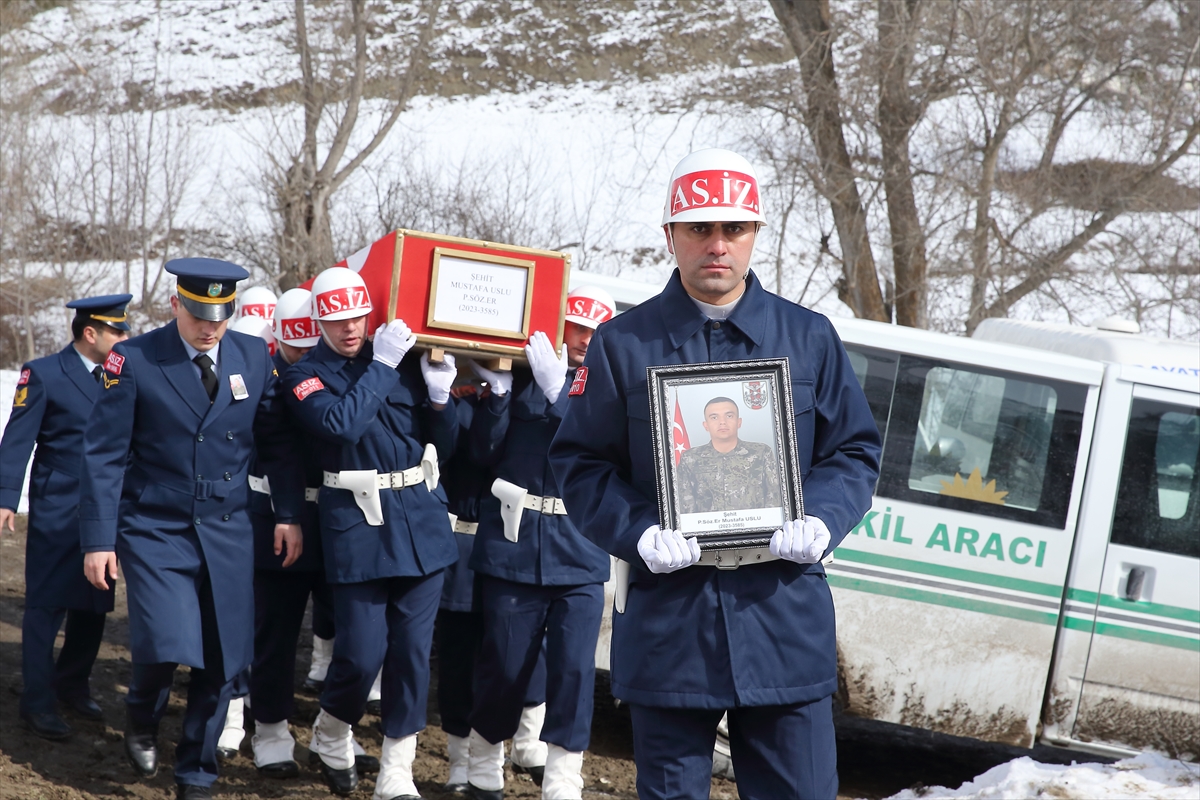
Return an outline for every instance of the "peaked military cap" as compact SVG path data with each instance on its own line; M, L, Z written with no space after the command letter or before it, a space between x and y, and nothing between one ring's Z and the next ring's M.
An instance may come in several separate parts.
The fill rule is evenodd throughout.
M118 330L129 331L130 327L127 321L126 305L132 300L132 294L115 294L76 299L67 303L66 307L76 311L76 316L98 321Z
M164 270L177 276L177 291L180 302L192 315L200 319L217 322L228 319L234 315L237 282L250 276L244 268L230 262L208 258L185 258L169 260L164 266Z

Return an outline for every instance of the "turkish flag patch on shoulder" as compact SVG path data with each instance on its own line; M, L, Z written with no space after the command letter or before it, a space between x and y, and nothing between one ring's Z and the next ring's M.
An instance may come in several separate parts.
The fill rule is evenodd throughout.
M110 351L103 366L104 371L115 376L121 374L125 357L114 351Z
M17 386L22 386L27 384L29 380L31 373L31 369L26 368L21 371L17 384Z
M298 400L303 401L307 396L326 388L320 378L314 376L301 382L294 387L293 391Z
M586 385L588 372L588 367L579 367L571 384L569 391L569 396L583 395Z

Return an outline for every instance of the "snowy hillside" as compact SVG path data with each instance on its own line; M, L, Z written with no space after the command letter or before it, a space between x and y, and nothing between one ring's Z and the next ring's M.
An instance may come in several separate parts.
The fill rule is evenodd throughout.
M572 251L575 269L660 284L672 269L658 227L670 166L691 150L706 146L732 146L757 158L782 146L807 147L781 133L775 109L740 101L736 95L792 81L791 54L767 0L699 0L682 5L661 0L559 3L509 0L447 3L431 48L431 69L388 139L333 198L335 250L345 256L398 226ZM0 98L10 108L36 100L41 111L27 118L29 137L74 152L102 149L120 137L147 143L144 160L151 183L170 184L177 197L161 238L184 250L226 255L255 269L255 282L272 283L272 240L278 225L268 185L274 158L295 143L301 127L291 3L200 0L75 1L37 14L3 38L5 79ZM1110 313L1138 315L1147 333L1188 336L1200 329L1194 275L1165 279L1150 268L1114 278L1098 271L1109 262L1143 255L1152 261L1170 239L1184 264L1200 261L1187 234L1195 217L1173 211L1129 215L1112 225L1117 242L1132 243L1133 255L1112 246L1077 257L1097 275L1050 285L1014 306L1013 315L1083 324ZM769 288L830 315L849 316L835 289L841 270L829 207L809 185L790 186L768 161L759 161L770 225L761 236L754 266ZM968 259L970 203L939 201L930 210L931 327L961 333L971 287L952 272ZM387 99L420 21L419 2L375 6L367 97L350 150L363 145L387 113ZM162 304L161 286L112 260L65 267L30 262L26 275L69 272L93 291L151 292L151 302ZM945 131L966 125L972 100L964 97L937 103L913 136L914 162L933 171L949 154ZM1127 144L1104 120L1084 113L1063 134L1064 159L1119 159ZM1016 230L1012 247L1031 252L1088 218L1089 211L1064 207ZM1038 128L1032 124L1014 134L1002 161L1013 174L1036 165ZM332 59L334 4L315 4L308 24L319 58ZM888 222L880 202L867 210L882 275L889 270ZM1170 173L1188 186L1200 185L1197 158L1189 158ZM1022 204L1010 198L995 206L996 217L1018 219ZM853 3L841 2L837 12L870 32L871 17L855 18ZM89 200L66 201L65 215L86 216ZM156 137L169 137L169 153L149 146ZM60 163L67 185L80 182ZM859 57L849 44L844 60Z

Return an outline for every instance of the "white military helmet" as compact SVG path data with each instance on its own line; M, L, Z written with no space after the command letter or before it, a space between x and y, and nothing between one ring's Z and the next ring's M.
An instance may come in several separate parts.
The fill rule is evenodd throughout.
M677 163L672 174L661 224L666 225L675 222L752 222L767 224L761 205L758 180L753 166L741 156L726 149L712 148L693 152Z
M321 334L312 315L311 291L300 288L294 288L286 292L280 297L274 313L274 334L277 340L292 346L303 348L316 346Z
M598 287L590 286L582 286L569 293L567 300L565 320L593 329L597 328L599 324L608 320L615 316L616 308L614 300L608 292Z
M365 283L360 274L346 267L332 267L319 274L311 285L312 299L312 316L321 321L333 321L350 319L368 315L372 310L371 300Z
M239 317L232 325L231 330L241 333L261 338L267 343L270 354L274 356L276 349L276 338L273 332L271 320L252 315Z
M246 289L241 293L238 317L254 316L268 320L272 320L277 303L276 295L265 287L257 286Z

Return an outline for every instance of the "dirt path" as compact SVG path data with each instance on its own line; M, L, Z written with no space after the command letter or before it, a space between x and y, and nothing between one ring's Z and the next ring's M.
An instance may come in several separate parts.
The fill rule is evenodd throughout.
M21 682L21 622L24 588L24 516L19 516L17 533L0 536L0 799L81 800L96 798L132 798L154 800L174 796L172 744L179 735L188 672L180 669L160 735L160 771L153 780L138 780L125 762L121 741L129 670L128 631L123 583L118 583L116 611L107 617L105 638L92 678L93 695L107 715L104 724L66 716L76 733L61 744L45 741L26 731L19 722L18 707ZM918 784L955 786L1015 756L1030 754L1043 761L1091 760L1083 754L1049 750L1021 751L895 726L838 718L838 758L842 800L884 797ZM598 683L590 749L584 761L585 798L631 800L637 798L628 713L615 707L603 679ZM316 699L298 692L292 730L299 744L300 777L281 781L260 778L254 769L248 734L238 757L224 766L215 796L228 799L279 798L326 800L333 797L314 770L307 766L307 742L318 707ZM428 713L429 727L420 736L414 771L419 790L427 800L463 800L440 790L448 775L444 736L435 705L431 702ZM512 800L537 800L541 793L528 777L508 772L505 796ZM375 717L367 715L357 727L357 736L369 753L378 756L382 739ZM311 632L307 619L298 656L297 691L311 658ZM737 800L736 786L728 780L713 779L711 797L715 800ZM375 787L371 776L365 776L353 800L367 800Z

